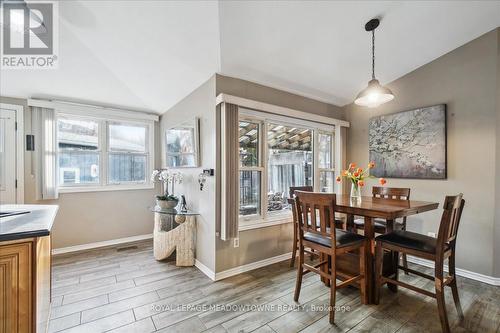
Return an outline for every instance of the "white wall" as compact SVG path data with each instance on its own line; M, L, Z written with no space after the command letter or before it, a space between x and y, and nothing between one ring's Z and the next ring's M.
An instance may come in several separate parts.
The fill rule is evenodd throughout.
M201 214L197 218L197 235L196 258L211 270L215 272L215 201L216 197L215 188L215 177L209 177L202 191L199 191L198 176L204 168L215 168L216 148L215 75L162 115L160 121L162 149L162 166L166 167L164 134L166 129L178 125L195 117L200 118L200 142L201 164L199 168L182 168L178 169L184 176L183 184L176 185L175 191L176 195L184 194L189 208Z

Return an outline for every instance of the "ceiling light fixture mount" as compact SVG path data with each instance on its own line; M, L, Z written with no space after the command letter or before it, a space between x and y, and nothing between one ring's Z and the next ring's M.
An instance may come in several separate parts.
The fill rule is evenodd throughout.
M354 102L356 104L361 106L365 106L371 108L377 107L382 104L386 103L395 98L391 90L381 85L375 77L375 29L380 25L380 20L375 18L376 19L372 19L365 24L365 30L368 32L372 32L372 79L368 82L368 86L358 94Z

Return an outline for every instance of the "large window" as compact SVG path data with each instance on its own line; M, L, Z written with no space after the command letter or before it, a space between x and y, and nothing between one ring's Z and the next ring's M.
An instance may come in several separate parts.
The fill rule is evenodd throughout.
M110 183L118 184L126 182L135 182L144 183L146 180L146 174L148 155L147 139L148 129L146 125L137 125L122 123L108 123L109 142L108 155L109 162L108 175Z
M259 122L239 121L239 141L240 179L240 215L245 216L261 216L261 188L262 172L264 168L262 166L262 158L259 147L260 145L260 129L262 125Z
M61 190L73 191L79 189L85 190L101 188L101 189L139 187L150 186L148 176L153 168L153 145L152 134L153 128L152 123L145 121L121 121L109 119L98 119L66 114L59 114L57 118L58 164L58 183Z
M305 121L295 121L281 117L267 116L255 111L249 112L242 111L240 116L239 129L240 191L240 219L251 224L279 219L286 218L290 215L289 194L289 188L293 186L313 186L317 191L330 192L335 192L334 145L334 127Z
M304 128L279 125L275 123L269 123L267 134L268 158L267 162L268 182L268 189L267 212L277 212L289 208L287 201L289 194L289 188L293 186L298 186L313 185L313 130Z
M59 117L57 125L57 136L59 152L58 156L59 166L59 186L72 185L99 184L100 180L99 175L99 159L100 155L99 136L99 123L93 120L73 119L63 117Z

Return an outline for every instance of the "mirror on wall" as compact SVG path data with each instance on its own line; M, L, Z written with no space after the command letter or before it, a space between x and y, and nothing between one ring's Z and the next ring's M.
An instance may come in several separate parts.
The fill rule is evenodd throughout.
M199 167L199 118L194 118L190 120L170 128L166 130L165 136L166 160L167 167L172 168L182 168Z

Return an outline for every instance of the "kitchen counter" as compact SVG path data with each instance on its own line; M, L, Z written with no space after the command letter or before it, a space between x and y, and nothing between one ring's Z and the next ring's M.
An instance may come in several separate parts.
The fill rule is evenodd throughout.
M25 238L46 236L50 234L55 217L58 210L58 205L0 205L0 212L19 211L30 211L26 214L14 215L6 217L0 217L0 242L4 241L21 239Z

